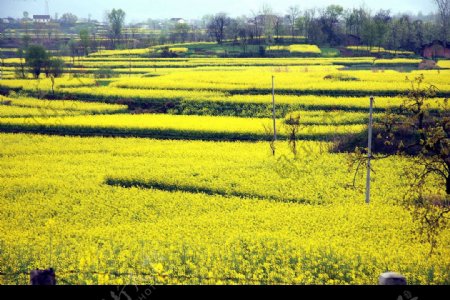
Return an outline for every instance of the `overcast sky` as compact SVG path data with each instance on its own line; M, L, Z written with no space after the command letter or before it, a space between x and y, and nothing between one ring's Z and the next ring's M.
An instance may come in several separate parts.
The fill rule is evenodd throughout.
M158 19L177 17L188 19L199 18L206 14L211 14L224 11L232 16L250 15L252 11L257 11L263 4L267 4L273 8L275 12L284 13L289 6L298 4L301 8L324 7L331 4L339 4L347 8L358 7L363 4L372 10L389 9L393 12L410 12L414 13L421 12L425 14L436 10L432 0L342 0L338 1L326 0L230 0L223 1L203 0L91 0L48 0L49 12L52 18L57 12L59 16L66 12L71 12L82 18L91 14L92 18L102 21L105 11L114 8L122 8L126 13L126 23L131 22L145 20L149 18ZM45 0L0 0L0 17L21 17L24 11L28 11L30 15L45 13Z

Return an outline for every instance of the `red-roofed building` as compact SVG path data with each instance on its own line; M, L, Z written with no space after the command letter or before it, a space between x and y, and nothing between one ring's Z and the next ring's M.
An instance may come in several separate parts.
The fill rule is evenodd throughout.
M430 58L431 59L439 57L442 58L450 58L450 44L446 43L444 46L444 42L437 40L436 40L431 43L423 45L421 49L421 55L426 58Z

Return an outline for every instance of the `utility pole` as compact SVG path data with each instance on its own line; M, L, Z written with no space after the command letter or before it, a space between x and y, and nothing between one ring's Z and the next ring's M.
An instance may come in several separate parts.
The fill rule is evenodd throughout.
M368 153L367 151L368 159L367 167L366 186L366 203L369 204L370 202L370 181L372 150L372 135L373 115L373 106L374 98L372 95L370 98L369 123L368 126Z
M274 137L274 143L277 139L276 128L276 124L275 107L275 98L274 81L274 77L272 74L272 103L273 107L272 112L273 121Z

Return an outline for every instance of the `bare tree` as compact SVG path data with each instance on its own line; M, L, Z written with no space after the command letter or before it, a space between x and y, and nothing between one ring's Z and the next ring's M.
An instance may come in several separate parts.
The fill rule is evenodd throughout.
M263 35L264 33L266 39L269 40L272 36L274 32L274 26L276 22L275 21L276 17L272 8L269 4L265 3L261 6L261 7L259 11L259 16L260 20L263 30Z
M449 31L450 21L450 0L434 0L434 3L437 5L438 9L438 14L441 27L441 33L444 44L445 46L447 43L447 39Z
M281 16L277 15L276 15L272 18L274 33L275 39L278 40L280 36L283 26L283 19Z
M290 113L287 117L284 124L288 137L288 144L291 151L294 155L294 157L297 157L297 151L298 135L300 128L300 114L298 113Z
M214 38L218 44L221 44L225 37L225 27L229 25L230 20L226 13L219 13L217 14L211 18L207 26L208 32L210 36Z
M300 10L298 5L294 5L296 6L290 6L288 9L287 14L287 18L289 22L290 30L292 38L293 41L295 36L296 23L298 18L300 14Z
M19 78L23 79L26 78L25 71L25 66L24 59L25 53L23 49L19 47L16 53L18 57L19 61L19 63L15 70L16 77ZM3 56L2 58L2 67L3 65Z
M374 130L378 132L376 152L385 152L373 155L371 159L380 159L395 155L407 156L412 163L403 169L402 177L407 179L409 190L404 194L403 205L411 214L417 226L416 234L430 244L430 255L432 255L437 246L439 234L445 229L449 221L450 209L450 109L447 99L437 98L437 88L432 85L424 86L424 76L420 75L410 81L411 87L405 95L403 104L395 111L388 112L382 119L381 123L374 126ZM358 163L357 170L367 162L367 155L366 150L358 147L352 155L351 164Z
M303 12L302 16L299 17L296 22L295 25L306 38L308 39L310 38L309 34L310 32L311 26L316 17L316 9L308 9Z
M234 45L238 44L238 42L240 26L238 19L237 18L235 19L230 19L230 21L229 26L225 29L227 29L225 35L229 37L228 38L232 40Z
M262 34L262 21L260 17L257 12L253 11L252 12L252 20L251 18L252 29L250 37L251 41L254 38L256 38L259 44L260 41L260 38Z
M273 125L271 124L265 125L267 124L263 124L264 131L267 136L268 136L269 146L271 150L273 156L275 156L276 150L276 141L274 138L273 131L274 133Z
M450 106L447 99L437 98L438 89L433 85L424 86L424 75L422 74L410 80L407 78L411 85L404 97L403 104L399 107L395 113L389 112L383 117L380 123L374 126L374 130L378 130L378 138L383 142L379 149L375 149L375 151L387 152L388 156L393 154L406 155L411 157L414 161L416 167L421 166L420 172L414 174L414 179L426 182L435 178L439 178L446 195L450 198Z
M248 44L251 34L251 28L250 28L246 17L242 17L244 18L239 18L236 20L237 26L237 33L239 45L241 46L243 52L246 53Z

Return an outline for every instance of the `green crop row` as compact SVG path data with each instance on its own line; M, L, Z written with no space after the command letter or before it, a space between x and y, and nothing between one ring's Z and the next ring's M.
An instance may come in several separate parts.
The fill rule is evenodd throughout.
M142 115L114 114L116 115L94 115L46 118L0 118L0 131L9 132L21 132L51 134L93 136L127 136L146 137L166 139L230 140L268 140L272 139L271 130L266 131L272 124L271 119L199 116L185 116L158 114ZM301 127L297 137L304 139L331 139L336 136L361 132L366 126L362 124L342 125L330 123L322 125L305 125ZM277 120L280 139L285 139L288 134L282 120Z

